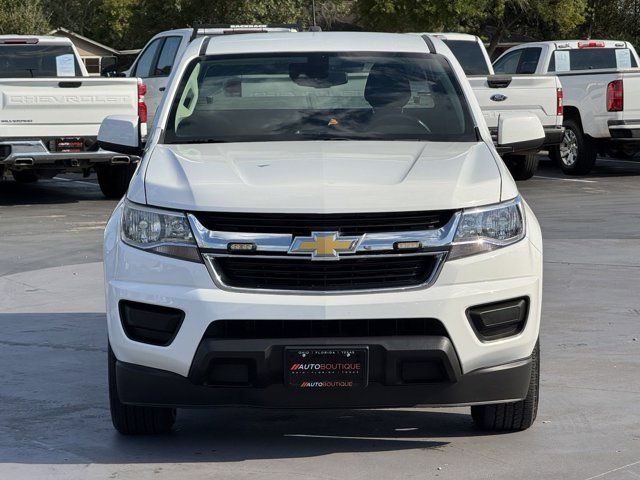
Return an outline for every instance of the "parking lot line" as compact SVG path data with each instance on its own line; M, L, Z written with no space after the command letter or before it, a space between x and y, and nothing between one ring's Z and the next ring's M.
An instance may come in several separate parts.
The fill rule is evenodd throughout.
M632 463L622 466L594 476L590 477L584 480L593 480L599 478L601 478L612 473L623 470L630 467L640 464L640 460ZM628 472L631 473L633 472Z
M597 181L593 180L580 179L566 178L551 177L538 175L536 175L532 178L546 179L562 181L574 182L587 183L597 183Z
M640 161L636 160L632 160L612 159L603 159L599 158L597 162L604 162L623 163L628 163L638 165L640 165Z
M94 186L98 185L96 183L79 180L69 179L58 177L57 176L52 178L55 180L65 181L68 182L73 182L88 185Z

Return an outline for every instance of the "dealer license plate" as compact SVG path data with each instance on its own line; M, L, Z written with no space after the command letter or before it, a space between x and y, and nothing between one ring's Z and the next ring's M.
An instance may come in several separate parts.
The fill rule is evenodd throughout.
M366 387L368 379L368 347L344 347L286 347L284 352L285 362L285 383L293 388L316 389L344 389Z

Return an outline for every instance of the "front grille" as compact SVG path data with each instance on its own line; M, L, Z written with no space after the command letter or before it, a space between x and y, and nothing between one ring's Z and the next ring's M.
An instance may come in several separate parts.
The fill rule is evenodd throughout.
M311 291L339 291L394 288L418 286L428 282L440 263L441 255L432 255L406 254L394 256L343 257L338 261L311 261L307 259L255 256L224 256L210 258L212 265L224 285L234 288Z
M455 211L449 210L444 211L341 214L293 214L215 213L193 212L197 219L208 230L217 231L251 233L278 233L291 234L295 236L305 236L315 231L336 231L344 235L370 233L435 230L443 227L451 218Z
M430 318L402 318L398 319L360 319L338 320L217 320L210 324L203 337L213 339L239 339L332 338L361 337L422 336L441 336L448 337L447 331L439 320Z

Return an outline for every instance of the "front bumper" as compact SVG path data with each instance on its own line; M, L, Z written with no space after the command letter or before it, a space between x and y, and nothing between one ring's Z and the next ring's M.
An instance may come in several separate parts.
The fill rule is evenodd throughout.
M333 295L277 294L229 291L218 288L204 264L179 260L135 249L121 242L118 231L120 209L116 209L106 229L104 258L109 342L118 362L117 380L122 401L126 403L154 405L218 405L227 404L276 406L385 406L490 403L524 398L529 380L529 360L539 335L542 280L542 259L540 230L533 213L526 206L527 236L514 245L491 252L445 262L435 283L428 288ZM264 340L248 339L232 341L207 338L207 329L217 321L276 320L280 322L308 320L416 319L437 318L446 332L413 337L268 338ZM315 392L318 396L293 391L284 385L282 347L302 345L368 345L373 353L371 365L380 365L369 374L369 386L347 392ZM133 341L126 335L120 317L119 304L122 300L156 305L182 310L184 318L174 339L167 347ZM524 297L530 299L525 327L517 334L491 341L480 339L466 314L469 308ZM205 386L202 371L207 367L211 354L255 360L256 373L263 372L245 386ZM402 358L409 350L412 355L443 358L447 377L438 382L418 385L398 384L390 373L394 368L390 358Z
M6 149L7 155L0 161L0 165L10 168L76 168L80 169L87 168L97 164L124 164L138 161L137 157L133 157L103 150L67 153L61 152L50 152L42 140L9 140L0 142L0 151Z
M120 362L116 362L116 378L120 401L127 404L158 406L201 407L230 405L283 408L368 408L486 404L520 400L526 397L529 386L531 371L531 358L521 360L493 367L479 369L443 382L416 385L388 385L378 382L370 382L366 388L345 390L319 389L294 389L279 383L273 383L263 387L213 387L195 383L190 379L171 372ZM433 338L431 343L439 341Z

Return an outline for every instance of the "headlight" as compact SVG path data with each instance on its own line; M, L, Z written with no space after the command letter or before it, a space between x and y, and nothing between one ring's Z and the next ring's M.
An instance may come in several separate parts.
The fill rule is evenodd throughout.
M453 259L490 251L513 244L521 240L525 236L524 219L524 211L521 198L517 197L513 200L504 203L483 207L464 210L458 226L448 259Z
M121 237L124 243L139 249L186 260L201 262L201 258L198 250L188 221L185 214L138 205L125 200L123 210L121 225Z

